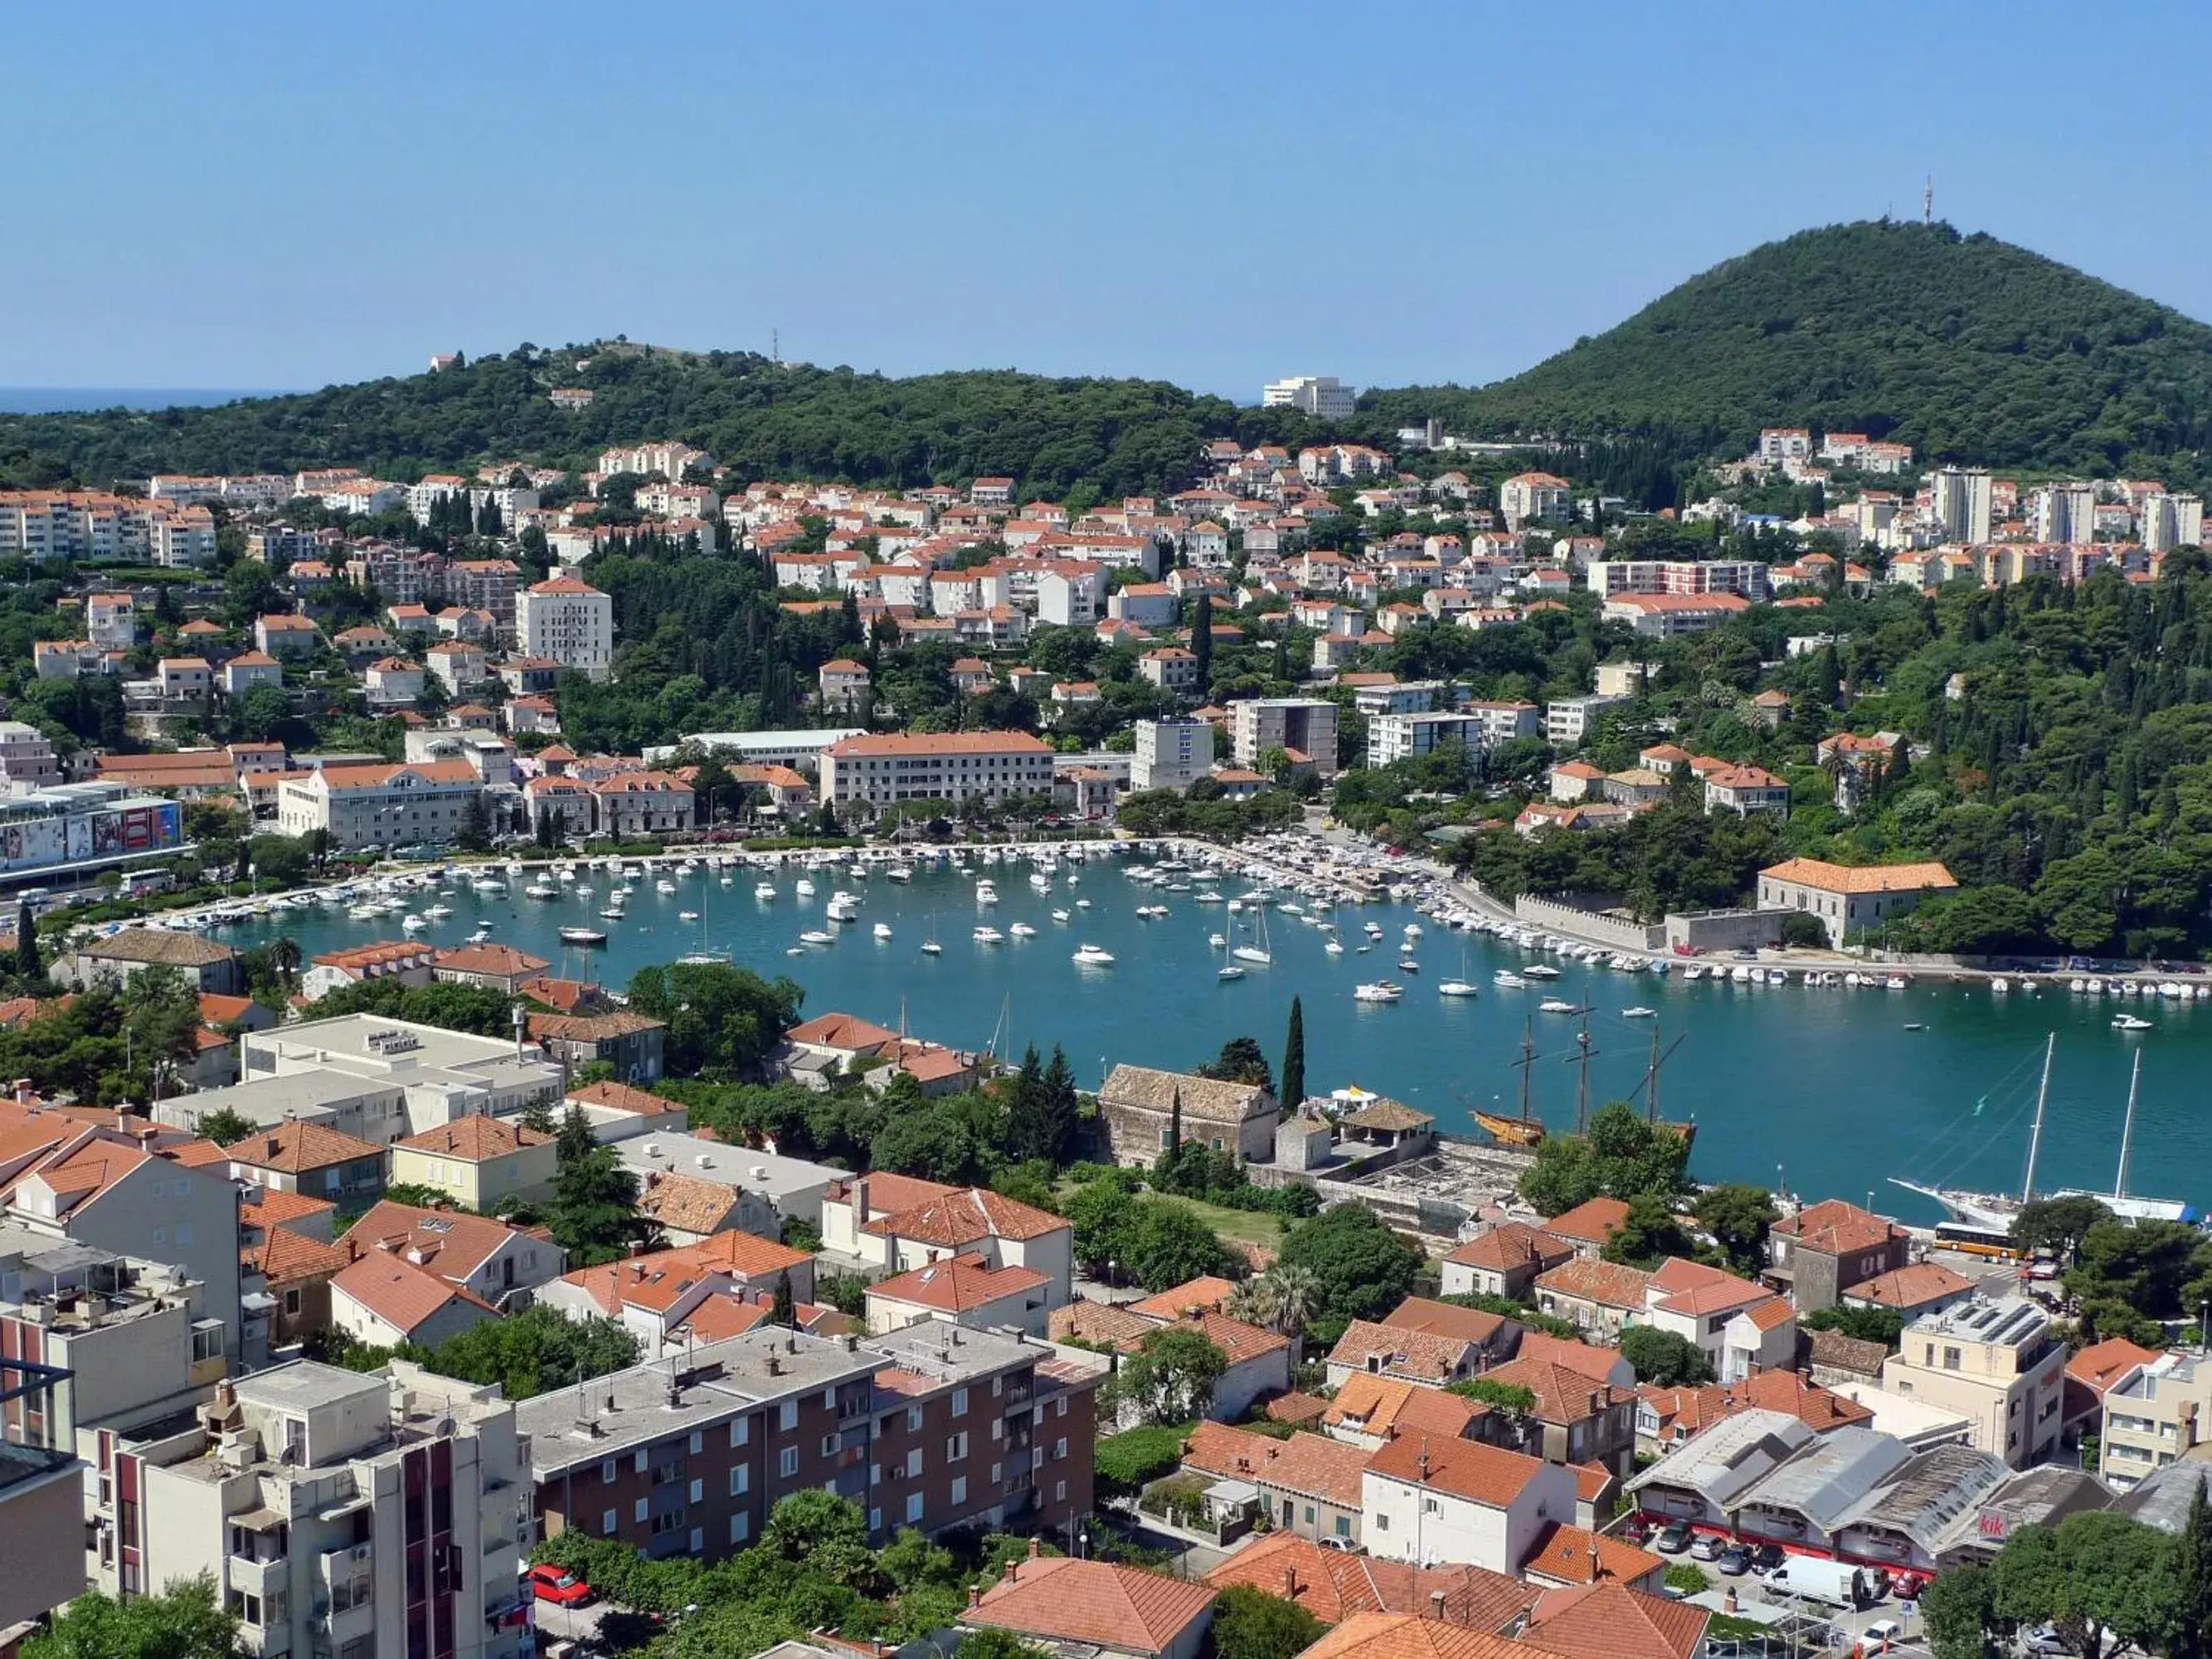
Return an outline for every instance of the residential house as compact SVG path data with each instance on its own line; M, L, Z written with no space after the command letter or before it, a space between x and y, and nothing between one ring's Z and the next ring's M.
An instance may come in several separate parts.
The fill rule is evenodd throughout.
M1281 1439L1215 1422L1202 1422L1195 1427L1182 1450L1182 1468L1255 1491L1258 1507L1279 1534L1306 1540L1329 1539L1343 1548L1358 1545L1364 1499L1363 1473L1370 1455L1365 1449L1317 1434L1297 1433Z
M1447 1253L1441 1262L1441 1291L1447 1296L1474 1294L1499 1297L1525 1304L1539 1275L1572 1259L1577 1253L1574 1245L1545 1231L1522 1223L1504 1221Z
M1788 1291L1801 1315L1837 1306L1852 1287L1905 1267L1911 1262L1911 1235L1889 1220L1839 1199L1814 1204L1774 1223L1768 1232L1768 1261L1762 1276L1775 1287Z
M1115 1160L1121 1164L1148 1167L1168 1144L1178 1113L1185 1141L1208 1146L1243 1160L1271 1158L1280 1111L1272 1094L1257 1085L1225 1082L1124 1063L1116 1065L1098 1092L1097 1101Z
M1527 1389L1534 1400L1528 1411L1510 1413L1493 1412L1485 1423L1487 1436L1556 1464L1599 1464L1618 1475L1628 1474L1635 1466L1637 1396L1632 1390L1589 1378L1554 1362L1534 1357L1507 1362L1484 1374L1494 1383Z
M550 1194L557 1170L556 1137L521 1123L479 1113L468 1115L393 1142L389 1150L392 1185L436 1188L466 1210L490 1214L508 1199L538 1199Z
M871 1285L866 1293L866 1322L871 1333L880 1334L933 1319L974 1329L1018 1330L1025 1336L1042 1338L1047 1332L1051 1279L1038 1270L1015 1266L994 1267L980 1254L963 1254L940 1260Z
M500 1316L489 1303L402 1256L379 1252L360 1256L330 1281L331 1320L333 1328L365 1346L389 1348L408 1342L429 1349Z
M1899 1349L1883 1364L1883 1388L1966 1416L1972 1425L1972 1443L2017 1468L2044 1461L2060 1439L2063 1408L2066 1347L2055 1333L2049 1312L2024 1297L1977 1296L1920 1318L1905 1330Z
M1117 1659L1200 1659L1211 1626L1214 1589L1205 1584L1100 1559L1033 1557L1007 1562L1003 1577L961 1614L963 1625L972 1628L1005 1630L1032 1646L1046 1644L1058 1652L1082 1651Z
M1374 1452L1363 1474L1362 1537L1370 1554L1425 1565L1461 1562L1499 1573L1516 1572L1534 1550L1547 1524L1574 1520L1577 1489L1573 1474L1562 1466L1480 1441L1407 1436L1385 1443Z
M342 1209L364 1208L380 1199L388 1179L385 1146L331 1127L294 1118L240 1139L226 1147L233 1176L241 1181L335 1203Z

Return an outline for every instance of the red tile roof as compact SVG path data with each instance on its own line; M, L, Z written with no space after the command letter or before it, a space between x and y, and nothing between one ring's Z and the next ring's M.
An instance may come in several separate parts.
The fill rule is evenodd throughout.
M1375 1450L1368 1468L1379 1475L1455 1496L1488 1507L1503 1508L1512 1504L1546 1466L1540 1459L1479 1442L1403 1433Z
M981 1255L964 1255L919 1267L871 1285L868 1295L956 1314L968 1311L1010 1297L1042 1290L1052 1283L1048 1275L1033 1269L1011 1265L994 1269Z
M1554 1236L1583 1244L1601 1245L1627 1220L1629 1207L1625 1201L1608 1197L1596 1197L1549 1219L1544 1229Z
M1207 1613L1216 1592L1209 1586L1104 1561L1044 1557L1012 1563L1008 1574L962 1616L964 1623L1004 1628L1039 1639L1094 1644L1126 1651L1158 1654L1174 1647L1187 1630Z
M1232 1554L1206 1575L1206 1582L1218 1590L1241 1584L1292 1601L1325 1624L1335 1625L1358 1614L1379 1612L1429 1614L1437 1593L1445 1596L1445 1621L1451 1626L1494 1631L1534 1604L1538 1591L1516 1579L1471 1565L1432 1568L1330 1549L1294 1534L1278 1531Z
M1370 1456L1367 1449L1316 1433L1295 1433L1283 1439L1212 1422L1201 1422L1194 1428L1183 1449L1182 1466L1218 1476L1277 1486L1356 1512L1362 1505L1362 1473Z

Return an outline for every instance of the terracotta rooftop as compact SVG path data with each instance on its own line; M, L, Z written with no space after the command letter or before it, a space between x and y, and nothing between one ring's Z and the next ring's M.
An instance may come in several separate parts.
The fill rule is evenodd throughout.
M912 1209L874 1217L863 1229L872 1234L954 1249L994 1237L1027 1241L1071 1227L1066 1219L981 1188L971 1188L927 1200Z
M703 1236L715 1234L732 1222L738 1203L738 1192L731 1185L678 1172L650 1171L640 1188L635 1206L638 1213L651 1219L668 1232Z
M331 1280L334 1292L343 1292L380 1320L404 1334L410 1334L456 1301L469 1304L495 1317L497 1312L488 1302L401 1257L377 1250L357 1260Z
M1350 1613L1329 1632L1304 1651L1298 1659L1547 1659L1521 1644L1491 1632L1413 1613L1360 1612Z
M386 1199L373 1206L343 1236L342 1245L356 1261L378 1251L399 1255L444 1279L458 1283L469 1278L502 1248L521 1236L521 1231L492 1218L451 1210L407 1205Z
M1202 1276L1127 1305L1130 1312L1157 1319L1175 1320L1195 1310L1220 1310L1237 1287L1231 1280L1212 1276Z
M1870 1302L1905 1312L1972 1289L1973 1281L1948 1267L1936 1262L1917 1262L1906 1265L1847 1287L1844 1292L1846 1300Z
M1284 1439L1212 1422L1201 1422L1194 1428L1183 1449L1182 1465L1220 1477L1278 1486L1344 1509L1358 1510L1362 1502L1362 1474L1370 1456L1367 1449L1319 1434L1297 1432Z
M1522 1568L1524 1573L1577 1585L1611 1580L1632 1584L1666 1568L1666 1559L1621 1540L1571 1523L1554 1522L1544 1528Z
M1209 1586L1109 1562L1042 1557L1011 1564L1009 1573L962 1615L964 1623L1004 1628L1033 1638L1097 1644L1124 1651L1158 1654L1170 1650L1212 1605L1215 1591Z
M1509 1220L1447 1253L1444 1261L1502 1273L1524 1272L1531 1268L1540 1271L1564 1261L1573 1254L1571 1246L1554 1235L1525 1224Z
M1832 1255L1852 1255L1885 1247L1899 1231L1887 1219L1842 1200L1826 1200L1775 1222L1770 1231L1796 1239L1798 1247Z
M1452 1380L1468 1366L1469 1340L1365 1321L1352 1320L1328 1357L1329 1364L1425 1383L1437 1384Z
M1580 1244L1601 1245L1627 1218L1630 1206L1624 1201L1608 1197L1595 1197L1551 1218L1543 1229L1556 1237Z
M1549 1590L1540 1598L1521 1637L1524 1644L1571 1659L1690 1659L1702 1650L1710 1613L1695 1604L1632 1591L1619 1582L1611 1580L1580 1587Z
M566 1097L570 1102L647 1116L688 1111L683 1103L634 1086L610 1080L606 1080L571 1090Z
M1277 1531L1231 1555L1206 1576L1206 1582L1218 1590L1240 1584L1291 1600L1324 1624L1335 1625L1357 1615L1378 1612L1429 1614L1436 1595L1445 1596L1445 1624L1480 1630L1498 1630L1534 1603L1538 1591L1518 1580L1471 1565L1433 1568L1331 1549L1291 1533Z
M1049 1286L1049 1276L1035 1269L1011 1265L994 1268L980 1255L964 1255L920 1267L870 1286L867 1295L957 1314Z
M387 1156L384 1146L322 1125L294 1121L247 1135L228 1147L232 1163L294 1175L356 1161L374 1161L382 1167Z
M1486 1346L1497 1339L1509 1322L1499 1315L1421 1297L1408 1296L1379 1322L1400 1329L1422 1332L1465 1342Z
M1340 1387L1324 1414L1323 1425L1379 1438L1417 1433L1451 1438L1463 1437L1488 1408L1478 1401L1435 1388L1362 1371L1348 1376Z
M1367 1467L1380 1476L1427 1487L1495 1509L1509 1506L1545 1466L1542 1460L1480 1442L1403 1433L1375 1450Z
M1540 1421L1558 1425L1577 1424L1631 1398L1629 1391L1589 1377L1548 1359L1531 1356L1497 1366L1484 1374L1489 1381L1528 1389L1536 1398L1532 1415Z
M479 1163L552 1142L554 1136L523 1125L477 1112L396 1141L395 1146L471 1163Z
M1587 1258L1579 1258L1543 1273L1535 1282L1538 1290L1614 1309L1639 1310L1644 1308L1652 1275L1627 1265Z

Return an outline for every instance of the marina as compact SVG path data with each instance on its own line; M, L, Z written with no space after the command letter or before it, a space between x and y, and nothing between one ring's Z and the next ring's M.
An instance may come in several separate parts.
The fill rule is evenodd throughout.
M2019 1189L2035 1070L2051 1032L2058 1036L2041 1145L2039 1189L2107 1189L2134 1052L2146 1051L2133 1133L2137 1165L2158 1168L2160 1195L2200 1205L2212 1195L2212 1128L2193 1085L2212 1054L2212 1006L2130 981L2132 994L2014 978L2007 993L1872 969L1801 969L1717 958L1652 964L1513 928L1416 879L1339 884L1205 848L1126 853L1095 842L1083 859L1005 848L871 855L872 862L696 857L602 869L477 866L390 894L372 881L317 902L301 896L215 931L240 948L289 934L307 954L400 935L404 914L422 919L410 939L453 947L482 933L619 990L641 967L678 958L728 961L802 985L809 1014L837 1008L981 1048L1011 994L1011 1046L1062 1044L1085 1087L1120 1059L1188 1068L1210 1058L1229 1036L1250 1034L1273 1056L1292 994L1303 998L1311 1075L1376 1089L1433 1114L1445 1132L1486 1139L1474 1115L1517 1123L1523 1028L1540 1038L1528 1072L1532 1117L1557 1132L1575 1126L1581 1033L1589 1032L1589 1100L1625 1098L1642 1085L1656 1036L1668 1050L1661 1082L1664 1115L1698 1126L1694 1173L1820 1195L1875 1194L1916 1220L1941 1219L1939 1205L1890 1182L1999 1194ZM1448 976L1430 981L1399 968L1410 922ZM563 927L605 933L605 943L564 942ZM532 884L555 885L554 899L527 897Z

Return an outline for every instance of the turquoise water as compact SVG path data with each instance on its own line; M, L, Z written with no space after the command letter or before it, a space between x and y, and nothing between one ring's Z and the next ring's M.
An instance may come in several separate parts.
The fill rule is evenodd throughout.
M2155 1027L2137 1036L2110 1030L2117 1000L1934 985L1905 993L1683 982L1562 962L1562 977L1516 992L1492 986L1493 970L1524 963L1524 952L1485 936L1456 934L1400 905L1341 906L1334 915L1348 949L1332 958L1319 929L1276 911L1267 918L1274 963L1222 983L1209 934L1231 931L1226 908L1131 882L1117 861L1093 863L1040 896L1020 864L991 867L1002 902L979 906L971 873L922 872L908 885L814 872L811 899L796 896L797 870L775 873L775 900L754 898L758 870L672 874L673 896L641 881L623 923L601 921L609 874L586 871L592 899L479 896L465 885L435 898L454 912L417 937L450 946L476 929L619 989L637 969L707 945L766 975L787 975L805 988L807 1014L841 1010L963 1048L1062 1044L1085 1087L1120 1060L1188 1068L1243 1032L1279 1059L1291 995L1304 997L1310 1089L1358 1084L1433 1112L1445 1129L1472 1132L1471 1108L1513 1107L1522 1030L1532 1020L1539 1058L1531 1071L1534 1110L1553 1127L1573 1127L1572 1018L1535 1012L1550 997L1592 1006L1592 1102L1626 1096L1643 1080L1656 1024L1664 1046L1683 1038L1661 1071L1662 1114L1698 1121L1694 1173L1863 1201L1870 1192L1887 1212L1933 1219L1934 1206L1886 1184L1890 1176L1999 1189L2019 1186L2045 1034L2059 1036L2038 1186L2111 1187L2133 1052L2145 1053L2130 1189L2199 1204L2212 1201L2212 1119L2203 1109L2212 1004L2129 1003ZM240 947L289 933L307 953L401 936L398 915L362 922L327 908L283 914L224 933ZM1400 1004L1356 1004L1352 987L1383 976L1406 984ZM860 921L840 927L823 916L828 896L841 887L861 896ZM1422 920L1418 975L1399 970L1401 927ZM606 928L605 947L562 946L562 925ZM1436 983L1462 973L1482 988L1474 1000L1440 998ZM1085 941L1114 953L1112 968L1077 967L1070 956ZM1035 927L1036 937L976 944L973 928ZM1387 930L1373 951L1355 953L1370 919ZM832 946L798 947L803 928L836 933ZM1656 1021L1620 1017L1638 1004L1658 1011ZM1138 918L1139 904L1166 904L1165 918ZM943 954L921 951L933 931Z

